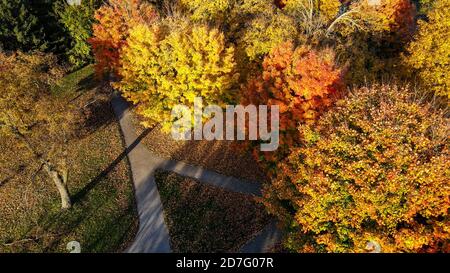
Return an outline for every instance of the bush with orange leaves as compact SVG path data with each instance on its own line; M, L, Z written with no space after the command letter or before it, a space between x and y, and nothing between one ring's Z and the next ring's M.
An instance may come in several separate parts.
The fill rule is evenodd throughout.
M98 22L93 25L93 36L89 41L92 47L96 63L96 72L97 76L102 77L107 73L111 72L117 74L119 65L120 53L121 48L126 44L126 40L129 35L129 30L135 25L143 23L149 23L156 19L157 13L153 6L146 2L139 0L108 0L108 2L99 8L96 12L95 17Z
M450 251L448 240L450 236L450 189L449 178L450 174L449 131L449 119L441 112L414 100L415 95L406 88L384 85L357 90L344 99L337 102L335 107L322 116L315 127L303 126L300 130L305 142L303 146L293 150L287 159L279 165L279 175L264 189L265 203L269 211L280 218L287 228L286 247L295 252L363 252L373 250L373 246L379 245L382 252L417 252Z
M295 48L291 42L285 42L274 48L264 61L262 74L249 80L248 84L242 89L241 98L242 105L278 105L280 109L280 146L277 152L269 152L257 157L269 164L277 162L299 139L297 128L298 124L314 122L321 113L332 104L336 97L340 94L343 87L342 77L344 72L335 65L333 52L328 49L320 52L305 46Z

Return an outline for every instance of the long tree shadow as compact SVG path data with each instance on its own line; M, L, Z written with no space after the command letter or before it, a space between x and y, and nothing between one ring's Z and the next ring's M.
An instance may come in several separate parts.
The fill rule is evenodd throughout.
M85 186L82 190L78 191L75 195L72 196L72 201L75 203L80 202L89 192L91 190L117 166L142 140L144 138L151 132L153 128L148 128L141 133L132 144L125 149L114 161L110 163L108 167L101 172Z
M77 137L82 138L87 136L95 132L100 129L105 127L112 123L114 119L114 114L112 110L110 100L102 98L98 99L94 97L87 101L83 103L84 105L80 107L79 111L81 116L83 117L76 134Z
M99 81L95 79L95 75L96 74L92 73L79 81L77 85L77 92L84 90L89 90L95 88L99 83Z

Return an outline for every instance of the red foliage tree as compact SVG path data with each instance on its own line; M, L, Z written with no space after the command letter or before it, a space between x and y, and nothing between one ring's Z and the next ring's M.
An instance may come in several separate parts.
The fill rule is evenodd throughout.
M333 52L329 49L318 51L304 46L295 48L291 42L286 42L273 49L263 62L263 73L259 76L250 80L247 85L243 88L241 100L243 105L278 105L280 109L280 147L277 153L265 153L262 157L270 162L275 161L283 157L290 147L298 143L300 139L297 127L301 124L314 122L320 114L329 107L342 91L343 87L343 70L336 66Z
M140 0L109 0L106 4L99 8L95 14L95 18L99 22L93 25L93 36L89 41L92 46L93 51L96 62L96 74L101 77L106 73L110 72L117 73L117 69L119 65L120 50L126 43L130 28L140 23L150 22L156 18L157 14L154 8L149 4Z

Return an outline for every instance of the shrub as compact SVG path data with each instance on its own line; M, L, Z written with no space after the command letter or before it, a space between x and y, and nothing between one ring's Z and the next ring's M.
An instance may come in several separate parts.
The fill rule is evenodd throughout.
M271 153L264 154L262 159L273 163L283 157L291 146L299 141L297 126L301 123L313 123L323 111L332 104L333 100L339 95L343 86L342 77L343 71L334 65L334 53L330 50L317 51L304 46L295 48L291 42L285 42L274 48L264 61L262 74L250 80L247 85L242 91L242 104L267 105L280 105L280 147L277 154Z
M121 81L116 85L122 93L124 97L136 104L138 113L145 117L147 126L156 122L161 122L165 130L170 129L172 122L171 111L174 106L180 104L193 107L194 97L202 97L205 104L216 104L221 105L231 96L230 91L236 83L238 76L235 71L234 48L225 46L225 37L218 29L209 29L203 26L188 26L184 28L166 31L161 23L152 26L138 25L132 29L121 59L122 67L120 71Z
M280 172L270 185L265 187L265 201L269 211L280 218L288 227L287 248L299 252L367 252L368 242L380 245L383 252L407 252L448 250L449 227L450 191L448 181L450 167L448 139L448 119L440 112L433 111L429 105L420 104L412 99L414 95L405 88L384 85L356 90L345 99L337 102L336 107L321 117L316 127L302 126L300 132L305 140L304 146L292 150L287 159L279 165Z
M93 25L93 36L89 41L92 47L96 63L96 74L100 77L110 72L117 73L119 65L120 51L122 47L126 44L126 40L129 34L129 30L134 26L138 24L153 21L157 15L153 7L148 3L138 0L110 0L95 12L95 18L98 22Z
M450 2L442 0L437 0L434 8L428 15L428 21L419 21L419 30L414 40L408 47L408 51L409 55L404 58L407 67L412 68L416 71L420 79L424 86L434 92L438 95L450 97L450 7Z

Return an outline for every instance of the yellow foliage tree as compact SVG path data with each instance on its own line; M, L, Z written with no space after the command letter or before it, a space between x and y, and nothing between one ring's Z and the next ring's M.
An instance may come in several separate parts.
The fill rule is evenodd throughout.
M190 19L196 22L213 22L218 25L220 25L226 22L229 15L227 14L234 5L235 0L211 0L207 1L201 0L180 0L181 7L187 10L190 14Z
M408 48L409 55L404 58L406 65L413 68L417 71L419 77L424 86L435 92L438 95L450 97L450 2L445 0L437 0L433 9L428 15L428 21L419 21L419 30L413 42L411 42Z
M70 105L62 104L50 96L51 86L55 84L57 79L62 76L62 70L57 64L57 58L52 55L46 55L41 53L25 54L20 52L9 55L0 52L0 85L3 89L0 93L0 136L13 136L17 141L17 145L26 148L29 161L38 164L49 177L55 185L60 195L62 209L69 209L72 205L67 184L68 176L68 171L64 156L64 146L66 138L70 133L72 114L72 109ZM42 132L45 137L35 135L36 131Z
M340 0L284 0L284 5L283 9L288 10L286 11L297 13L304 12L312 9L313 13L312 16L319 16L327 22L329 22L335 18L336 18L339 13L340 8L342 4Z
M290 40L296 37L297 31L296 23L294 19L282 13L269 17L259 16L250 22L249 21L248 27L243 31L239 45L239 46L246 54L249 60L253 61L262 58L281 42Z
M402 43L409 40L414 30L414 18L416 13L416 9L411 0L379 0L380 5L370 4L370 0L362 0L353 5L359 9L359 15L368 23L370 32L379 36L378 39L382 40L386 40L390 43L398 42Z
M137 110L146 120L144 125L150 126L159 121L167 132L173 122L171 115L172 108L176 105L181 104L189 107L193 106L195 97L202 97L205 104L213 104L222 105L234 95L230 92L237 82L238 76L235 71L234 48L226 46L224 35L217 29L210 29L204 26L196 26L188 25L187 27L169 31L161 24L156 24L152 26L138 25L132 29L127 44L124 48L121 60L122 67L120 71L121 81L115 85L122 92L123 96L137 105Z

